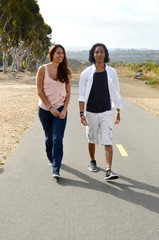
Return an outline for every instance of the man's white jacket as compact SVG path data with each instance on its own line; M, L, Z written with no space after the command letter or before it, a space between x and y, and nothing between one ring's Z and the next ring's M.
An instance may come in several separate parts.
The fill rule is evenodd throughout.
M117 109L121 109L123 106L122 101L120 95L120 90L118 77L117 73L115 69L107 65L105 65L105 70L107 71L108 85L110 96L111 102L111 106L116 108ZM79 96L78 101L81 101L85 103L84 106L85 107L84 112L86 109L87 103L91 89L93 82L93 76L96 71L96 68L94 64L85 69L81 74L80 76L79 87Z

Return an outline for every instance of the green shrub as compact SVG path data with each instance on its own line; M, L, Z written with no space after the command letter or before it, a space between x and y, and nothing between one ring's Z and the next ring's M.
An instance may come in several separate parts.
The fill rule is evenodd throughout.
M157 79L153 78L149 80L148 83L151 85L159 84L159 79Z

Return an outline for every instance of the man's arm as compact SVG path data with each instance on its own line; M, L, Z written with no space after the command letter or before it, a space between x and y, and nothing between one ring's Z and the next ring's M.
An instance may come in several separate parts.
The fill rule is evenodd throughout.
M82 72L80 76L79 87L79 96L78 100L79 102L79 107L80 113L81 123L85 126L89 125L88 124L84 115L84 111L85 107L84 109L85 105L84 107L85 102L83 101L85 101L85 97L86 83L86 77L84 72Z
M80 114L81 122L84 126L88 126L87 120L86 119L84 115L84 102L80 101L79 100L79 104Z
M120 122L120 109L116 109L116 117L114 123L117 124Z
M119 97L117 106L116 107L116 117L114 123L117 124L120 122L120 108L122 108L123 107L122 102L120 95L120 91L119 80L116 70L115 72L115 73L114 82L115 80L114 84Z

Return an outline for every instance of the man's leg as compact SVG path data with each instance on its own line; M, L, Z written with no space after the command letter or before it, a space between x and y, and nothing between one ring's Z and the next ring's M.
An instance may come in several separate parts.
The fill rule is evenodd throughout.
M95 144L91 143L88 142L88 147L89 153L91 160L91 161L95 161Z
M98 144L98 127L99 129L98 120L98 114L93 113L89 112L86 112L86 119L88 123L88 126L86 126L86 133L88 140L88 149L90 157L90 161L89 170L92 172L96 172L97 170L95 156L95 144Z
M111 169L112 161L113 154L113 150L112 145L105 145L105 154L106 166L106 170L107 170Z
M91 159L89 167L89 170L92 172L96 172L97 170L95 156L95 144L91 143L88 143L88 147L89 153Z
M115 173L111 171L112 161L113 154L113 150L112 145L105 145L105 152L106 168L106 172L105 179L108 180L120 178L118 177L120 176Z

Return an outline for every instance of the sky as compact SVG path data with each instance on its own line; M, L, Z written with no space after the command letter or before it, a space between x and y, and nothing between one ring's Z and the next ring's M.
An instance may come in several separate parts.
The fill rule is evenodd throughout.
M38 4L40 8L40 12L45 21L52 29L52 42L62 44L66 50L89 50L95 43L100 42L105 44L108 49L117 48L126 48L139 49L143 48L148 49L159 49L159 0L38 0Z

